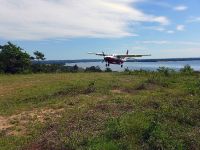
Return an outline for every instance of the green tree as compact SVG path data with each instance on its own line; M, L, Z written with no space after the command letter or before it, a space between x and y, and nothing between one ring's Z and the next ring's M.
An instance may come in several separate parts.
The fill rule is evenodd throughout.
M9 73L18 73L23 72L29 69L30 69L30 65L31 63L30 59L30 55L23 51L23 49L15 45L10 42L8 42L8 43L2 46L0 44L0 69L2 72Z
M44 54L38 51L36 51L34 52L35 58L35 59L39 61L40 60L45 60L44 55Z

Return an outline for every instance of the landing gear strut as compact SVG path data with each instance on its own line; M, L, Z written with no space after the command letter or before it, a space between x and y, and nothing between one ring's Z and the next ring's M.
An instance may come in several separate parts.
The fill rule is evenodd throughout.
M111 65L108 63L106 63L106 67L109 67Z

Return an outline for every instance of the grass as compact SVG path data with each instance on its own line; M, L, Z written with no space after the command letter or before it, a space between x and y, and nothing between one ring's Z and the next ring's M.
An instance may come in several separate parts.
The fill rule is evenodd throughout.
M160 72L149 72L141 71L118 73L76 73L40 74L18 75L0 75L0 149L4 150L11 149L84 149L98 150L103 149L107 150L130 149L200 149L200 138L199 134L200 128L200 97L199 88L200 74L196 73L186 74L160 69Z

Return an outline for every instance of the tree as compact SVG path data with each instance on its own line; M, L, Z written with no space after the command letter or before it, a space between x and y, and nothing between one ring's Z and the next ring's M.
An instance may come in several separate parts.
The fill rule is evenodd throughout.
M44 54L38 51L36 51L34 52L35 58L35 59L39 61L40 60L45 60L44 55Z
M2 46L0 44L0 70L6 73L17 73L22 72L29 69L31 63L30 59L30 55L25 52L23 52L23 49L15 45L10 42L8 42L8 43Z

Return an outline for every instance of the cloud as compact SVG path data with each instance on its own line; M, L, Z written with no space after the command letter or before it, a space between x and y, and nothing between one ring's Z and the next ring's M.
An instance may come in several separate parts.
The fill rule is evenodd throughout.
M193 46L200 46L200 40L199 42L197 41L198 42L190 41L175 41L161 40L151 40L149 41L136 41L137 44L148 44L163 45L172 45L170 44L178 45Z
M132 36L136 35L133 30L129 27L131 23L138 22L154 22L162 25L166 25L170 23L166 17L162 16L155 16L150 14L146 14L134 7L134 5L138 0L80 0L73 1L69 0L36 0L32 1L26 0L0 0L0 25L0 38L4 39L23 40L33 40L52 39L59 38L63 39L68 38L84 37L101 38Z
M168 30L167 33L169 34L171 34L176 33L172 30Z
M183 25L177 25L176 29L178 30L176 31L184 31L185 30L185 26Z
M170 42L171 41L158 40L154 40L156 41L152 40L150 41L138 41L135 43L148 44L154 44L158 45L169 44Z
M157 31L165 33L172 34L176 32L173 30L169 30L166 28L162 26L150 26L146 27L143 27L144 29Z
M188 7L184 5L181 5L174 7L174 10L179 11L184 11L188 9Z

